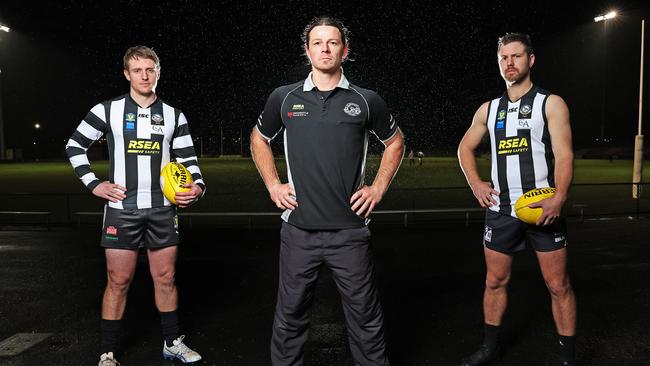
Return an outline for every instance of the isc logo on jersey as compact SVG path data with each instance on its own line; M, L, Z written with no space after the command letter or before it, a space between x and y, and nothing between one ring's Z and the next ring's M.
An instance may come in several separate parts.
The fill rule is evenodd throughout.
M127 151L128 153L141 154L159 154L161 148L160 143L156 141L146 140L130 140L128 144Z
M516 137L514 138L509 138L504 140L500 140L498 147L498 154L515 154L527 151L529 145L527 139L524 137Z

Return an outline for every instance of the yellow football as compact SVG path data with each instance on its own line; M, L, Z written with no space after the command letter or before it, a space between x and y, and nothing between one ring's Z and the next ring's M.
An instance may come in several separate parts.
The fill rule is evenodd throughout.
M543 212L542 208L531 208L527 206L530 204L548 198L554 195L557 189L552 187L548 187L546 188L541 188L533 189L523 194L515 203L515 213L520 220L529 224L536 224Z
M161 189L164 195L172 204L176 205L175 196L176 192L185 192L191 189L183 187L186 184L193 182L191 174L182 164L175 162L170 162L163 167L160 176L160 183Z

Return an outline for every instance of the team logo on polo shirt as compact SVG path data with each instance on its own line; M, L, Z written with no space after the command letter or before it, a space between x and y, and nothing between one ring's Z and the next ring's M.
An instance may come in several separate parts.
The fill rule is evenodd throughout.
M349 115L353 117L358 116L360 113L361 115L361 110L358 104L354 103L347 103L344 108L344 112Z
M531 106L526 104L526 105L521 106L520 111L519 110L521 118L526 118L530 117L531 111L532 111L532 107Z

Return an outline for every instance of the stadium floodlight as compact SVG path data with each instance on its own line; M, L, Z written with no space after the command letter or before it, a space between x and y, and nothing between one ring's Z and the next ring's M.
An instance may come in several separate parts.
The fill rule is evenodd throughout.
M597 22L603 21L603 46L602 69L603 79L602 94L601 115L600 138L601 141L605 141L605 111L606 89L606 78L604 75L606 75L607 49L606 44L607 24L607 20L611 19L617 16L617 11L610 11L608 13L594 17L594 21Z
M616 11L611 11L608 13L603 15L599 15L595 17L594 16L594 21L597 22L604 21L616 17L617 13Z
M2 100L1 95L2 97L1 86L0 88L0 160L4 160L5 158L5 151L4 128L4 124L2 116ZM0 31L6 32L10 32L10 28L4 24L0 24ZM1 69L0 72L1 74Z

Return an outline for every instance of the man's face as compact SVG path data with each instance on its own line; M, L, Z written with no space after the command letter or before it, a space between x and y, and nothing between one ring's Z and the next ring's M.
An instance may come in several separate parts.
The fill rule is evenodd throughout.
M347 55L348 51L347 46L344 46L341 33L338 28L331 26L316 26L309 32L309 43L305 47L306 52L312 64L313 68L325 72L336 70L340 68L343 60Z
M144 58L131 58L128 63L128 70L124 70L124 74L127 80L129 80L131 88L140 95L150 95L155 90L160 74L160 70L152 59Z
M529 75L530 70L534 63L534 54L529 55L525 50L525 46L523 43L515 41L501 46L498 52L498 61L501 75L506 82L512 83L516 83L522 80Z

